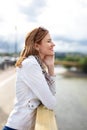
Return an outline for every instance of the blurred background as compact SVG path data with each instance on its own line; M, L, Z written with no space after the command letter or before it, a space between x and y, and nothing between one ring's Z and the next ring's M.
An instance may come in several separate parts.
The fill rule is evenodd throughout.
M58 104L56 108L56 112L57 122L59 130L87 130L87 1L85 0L41 0L35 1L37 0L0 0L0 129L2 128L6 121L9 114L13 107L15 94L15 87L16 73L14 65L16 61L19 56L20 52L24 46L25 37L27 33L36 27L42 26L48 29L51 35L52 39L55 44L55 63L56 83L57 93L56 95L58 100Z

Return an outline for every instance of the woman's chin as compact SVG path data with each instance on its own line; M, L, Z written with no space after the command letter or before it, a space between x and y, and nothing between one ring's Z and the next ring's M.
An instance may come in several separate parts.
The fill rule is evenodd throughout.
M54 51L50 53L50 55L54 55L55 54Z
M51 53L47 54L47 56L53 56L54 54L55 53Z

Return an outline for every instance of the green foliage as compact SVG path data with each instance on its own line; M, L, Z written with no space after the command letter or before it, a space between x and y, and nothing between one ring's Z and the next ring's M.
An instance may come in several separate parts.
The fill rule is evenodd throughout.
M79 64L81 65L81 68L83 72L87 73L87 57L83 57L85 58L80 58Z
M67 61L76 62L80 65L76 67L81 70L86 73L87 73L87 54L86 56L76 55L67 55L65 56L61 58L62 57L56 58L56 62L55 62L57 65L57 60L63 61ZM73 66L70 65L65 65L63 66L69 69Z
M80 59L78 57L72 56L67 56L64 58L64 61L66 61L76 62ZM73 66L70 65L65 65L63 66L69 69Z
M78 56L66 56L64 60L69 61L75 61L75 62L79 61L80 57Z

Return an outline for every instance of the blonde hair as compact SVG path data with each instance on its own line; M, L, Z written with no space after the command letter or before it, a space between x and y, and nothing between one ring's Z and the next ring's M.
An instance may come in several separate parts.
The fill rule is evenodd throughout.
M36 28L32 30L32 31L28 33L25 39L25 47L24 48L20 54L20 56L15 65L15 66L20 67L22 66L22 61L28 57L30 55L38 55L39 54L37 50L35 48L35 43L40 44L43 38L47 35L48 31L47 29L40 27L38 28Z

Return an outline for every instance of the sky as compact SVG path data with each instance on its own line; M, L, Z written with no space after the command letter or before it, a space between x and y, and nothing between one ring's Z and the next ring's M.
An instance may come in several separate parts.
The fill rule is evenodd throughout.
M78 52L87 53L87 0L4 0L0 0L0 38L1 40L9 42L11 44L12 44L16 41L18 45L18 47L22 49L22 48L24 45L24 41L27 33L36 27L42 26L48 29L52 38L52 39L56 46L55 47L55 51L62 52Z

